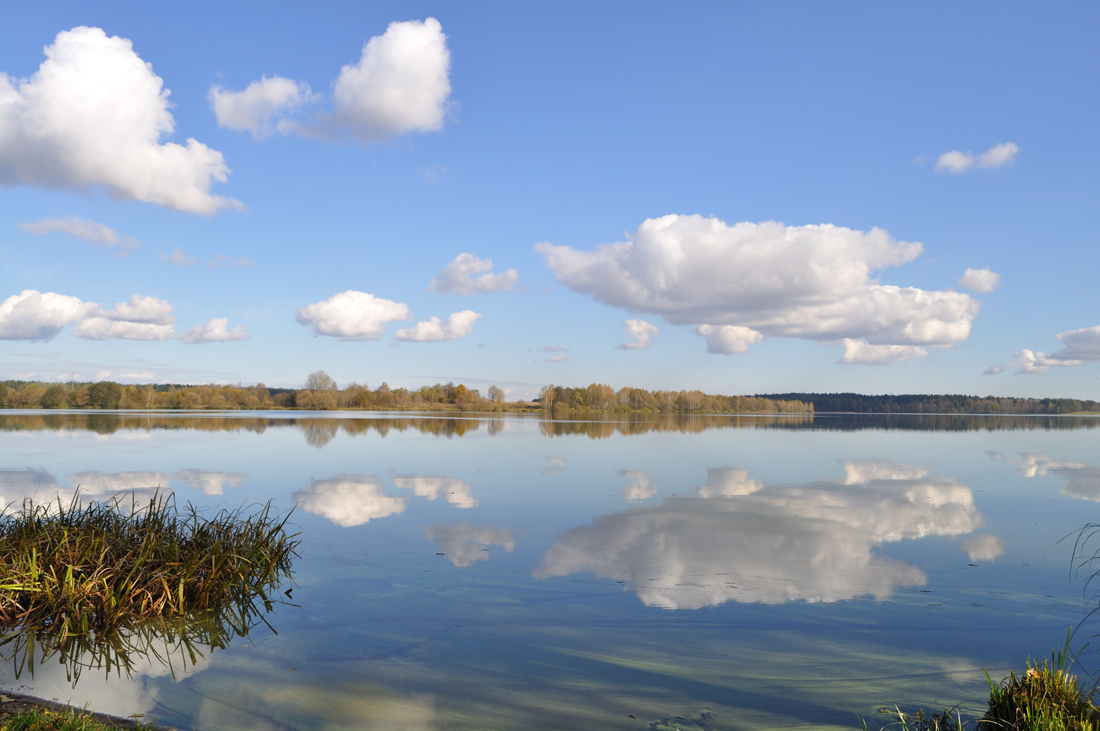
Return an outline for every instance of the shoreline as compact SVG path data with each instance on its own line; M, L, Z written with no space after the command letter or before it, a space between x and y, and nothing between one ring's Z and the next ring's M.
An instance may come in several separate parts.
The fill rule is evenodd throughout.
M170 729L174 727L156 725L154 721L145 721L144 718L120 717L92 711L64 703L13 691L0 690L0 724L12 715L36 709L59 712L73 712L84 715L98 723L109 724L118 729L133 730Z

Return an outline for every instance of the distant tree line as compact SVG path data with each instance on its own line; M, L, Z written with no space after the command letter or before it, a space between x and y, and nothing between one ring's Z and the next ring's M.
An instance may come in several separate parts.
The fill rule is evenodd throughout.
M254 386L158 384L130 385L108 381L59 383L55 382L17 381L0 381L0 409L134 409L225 410L299 409L304 410L364 409L385 410L450 410L491 411L537 409L537 405L528 405L523 402L506 403L504 391L493 384L483 397L479 390L451 383L423 387L417 390L391 387L385 382L373 390L354 382L341 389L325 371L316 371L308 376L302 389L268 388L262 383Z
M761 398L784 400L796 400L812 404L817 412L948 414L1041 414L1050 415L1100 411L1100 403L1095 401L1063 398L1046 398L1042 399L959 395L867 395L851 393L823 394L815 393L762 394Z
M96 409L253 410L282 409L317 410L353 409L374 410L508 412L540 412L548 416L609 413L656 414L782 414L828 412L895 414L1033 414L1052 415L1100 411L1100 403L1090 400L983 397L960 395L885 395L794 393L735 396L707 394L699 390L657 391L626 387L616 390L605 384L592 384L586 387L545 386L533 402L506 400L505 391L492 384L483 396L479 390L451 382L413 389L391 387L385 382L373 389L353 381L342 388L324 370L309 374L301 389L235 385L121 384L109 381L65 383L11 380L0 382L0 409Z
M541 409L552 414L568 414L574 412L669 413L813 413L814 405L799 400L746 396L711 395L698 390L664 391L649 391L638 388L624 387L617 391L605 384L592 384L587 387L573 388L549 385L541 389L538 401Z

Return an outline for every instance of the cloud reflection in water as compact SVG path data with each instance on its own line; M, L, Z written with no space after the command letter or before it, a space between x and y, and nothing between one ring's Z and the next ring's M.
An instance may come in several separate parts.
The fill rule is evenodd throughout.
M449 559L455 567L468 567L479 561L483 561L489 558L488 546L495 545L501 546L509 554L515 547L515 542L508 530L458 524L460 525L442 525L428 526L424 528L426 534Z
M659 487L656 481L651 479L645 470L618 470L616 474L634 481L624 489L623 494L624 498L632 502L646 499L657 494Z
M695 609L730 602L777 604L796 600L833 602L868 595L884 600L900 587L925 585L927 576L914 566L877 555L873 547L888 542L933 535L956 536L973 532L984 524L970 489L949 478L927 478L922 468L883 463L845 461L845 482L768 486L749 478L745 471L729 468L709 469L707 484L698 488L699 498L672 498L661 505L597 518L591 525L570 530L558 538L531 575L540 578L586 572L626 582L646 605L674 609Z
M1000 452L989 451L985 454L992 460L1006 463L1015 467L1018 474L1028 478L1050 475L1061 477L1066 483L1061 492L1071 497L1100 502L1100 467L1092 466L1079 462L1055 460L1043 453L1025 453L1020 455L1020 462L1015 462Z
M306 511L324 517L341 526L350 527L365 524L374 519L378 519L401 513L407 508L407 498L390 496L384 493L382 482L377 477L360 475L337 475L330 479L311 481L308 490L294 492L291 497L292 501Z
M172 494L170 484L176 481L200 490L209 495L222 495L225 487L240 488L248 477L246 473L221 472L195 469L183 469L175 472L147 471L116 472L90 471L73 473L68 476L69 486L64 486L47 470L24 470L0 469L0 515L30 498L39 504L62 502L67 505L78 491L81 500L99 500L121 494L126 505L133 498L135 506L144 507L154 494Z
M471 483L454 478L438 476L408 475L395 477L393 481L396 487L404 489L411 489L415 495L433 501L442 496L449 503L464 509L478 506L479 502L471 495Z

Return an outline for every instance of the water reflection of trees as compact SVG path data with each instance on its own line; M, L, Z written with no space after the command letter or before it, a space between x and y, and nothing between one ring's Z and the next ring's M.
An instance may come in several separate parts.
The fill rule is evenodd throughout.
M583 419L554 419L517 415L506 418L469 416L443 417L426 415L382 416L360 412L321 418L265 415L126 412L46 412L30 414L0 414L0 431L89 431L106 436L121 431L183 430L263 433L270 428L294 428L303 430L307 443L321 449L340 433L353 436L375 433L384 438L391 432L412 431L450 439L483 430L492 437L504 432L508 424L536 420L541 434L550 437L579 435L598 440L616 435L630 436L655 432L699 433L708 429L800 429L838 431L885 430L977 431L1086 429L1100 427L1100 419L1076 416L881 414L844 414L738 415L712 414L638 414L590 413Z

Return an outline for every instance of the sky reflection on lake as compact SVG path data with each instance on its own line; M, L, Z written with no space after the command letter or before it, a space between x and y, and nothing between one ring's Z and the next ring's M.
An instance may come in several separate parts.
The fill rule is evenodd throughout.
M983 667L995 675L1049 651L1091 607L1068 569L1072 543L1058 541L1094 517L1100 489L1093 420L958 419L712 418L547 423L528 418L251 414L62 415L35 413L0 416L0 502L70 499L78 485L83 501L134 488L141 502L158 489L207 509L271 502L303 532L291 606L280 606L269 618L278 635L262 627L172 674L150 659L127 679L86 672L74 687L53 665L16 680L10 667L0 668L0 685L114 712L154 714L182 728L673 728L857 727L856 714L898 704L977 707L985 696Z

